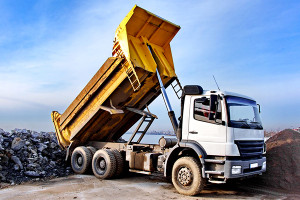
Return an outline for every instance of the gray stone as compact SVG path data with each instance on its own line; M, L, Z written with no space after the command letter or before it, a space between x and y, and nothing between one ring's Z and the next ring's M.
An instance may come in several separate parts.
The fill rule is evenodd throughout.
M44 164L48 163L49 161L47 157L43 157L42 161L40 161Z
M0 132L1 136L0 134L0 144L2 144L4 140L4 138Z
M27 158L27 160L29 163L33 163L38 160L37 157L33 157L35 158Z
M33 156L37 157L38 155L36 151L32 149L30 149L31 152Z
M51 148L53 149L54 148L58 145L57 144L53 142L51 142L50 147Z
M39 168L41 168L39 164L35 163L31 163L29 164L28 164L26 168L27 168L27 170L31 171L35 171Z
M31 133L31 135L34 139L35 138L39 137L40 135L38 132L34 131Z
M24 145L25 147L25 141L20 138L21 137L17 137L12 141L11 148L14 150L20 150Z
M0 174L0 180L2 181L6 181L6 177L1 173Z
M49 165L50 165L50 167L54 168L56 165L57 164L53 161L51 161Z
M48 147L48 146L42 143L40 143L38 149L38 151L42 152L42 151Z
M6 155L2 155L1 157L3 157L1 159L3 163L7 163L9 159Z
M40 174L38 172L34 171L26 171L23 173L27 176L34 177L40 177Z
M18 170L19 172L20 168L18 164L16 164L15 163L14 168L17 172Z
M8 153L12 155L14 155L14 151L11 149L10 149L6 151L8 152Z
M12 156L11 158L15 163L16 164L21 168L19 169L23 169L23 166L20 160L17 156Z

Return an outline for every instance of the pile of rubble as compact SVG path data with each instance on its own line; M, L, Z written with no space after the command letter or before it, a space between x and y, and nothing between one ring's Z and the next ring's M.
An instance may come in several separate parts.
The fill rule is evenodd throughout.
M51 132L37 132L24 129L17 129L7 132L0 128L0 183L7 183L12 185L35 179L39 180L40 178L51 177L66 176L72 173L72 169L65 161L65 151L59 147L55 134Z
M267 172L263 174L262 179L263 183L267 186L282 189L289 191L300 191L300 133L289 129L287 129L280 132L274 136L269 139L266 143L267 147L267 156L266 154L267 162Z

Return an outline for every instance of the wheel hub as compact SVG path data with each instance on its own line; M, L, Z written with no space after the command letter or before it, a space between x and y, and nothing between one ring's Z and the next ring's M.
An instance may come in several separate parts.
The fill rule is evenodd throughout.
M83 159L80 155L77 160L77 163L80 165L82 165L83 161Z
M192 177L191 172L188 168L184 167L185 168L181 168L178 173L178 179L180 184L184 186L185 186L189 185L192 181Z
M100 163L100 167L101 169L105 169L106 165L106 164L105 160L101 160Z

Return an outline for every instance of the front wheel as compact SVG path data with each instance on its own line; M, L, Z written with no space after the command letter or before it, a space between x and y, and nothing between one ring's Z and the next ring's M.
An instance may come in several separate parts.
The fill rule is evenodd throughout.
M172 182L177 191L182 194L192 196L200 193L204 186L204 179L202 178L200 164L195 158L191 157L182 157L177 160L174 164L172 171Z

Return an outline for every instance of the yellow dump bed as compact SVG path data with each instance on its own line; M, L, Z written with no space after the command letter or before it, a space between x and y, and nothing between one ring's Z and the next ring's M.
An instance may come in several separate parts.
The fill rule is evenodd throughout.
M66 148L75 140L78 145L83 144L89 141L114 141L118 139L143 116L140 115L125 108L133 108L142 110L154 100L160 93L159 83L155 71L159 71L163 82L166 88L176 77L170 46L170 42L175 35L179 31L180 27L157 16L135 5L118 27L116 32L113 49L113 57L108 58L98 71L63 114L53 111L51 116L54 124L58 140L61 147ZM155 62L148 48L148 45L152 47L153 51L159 62Z

